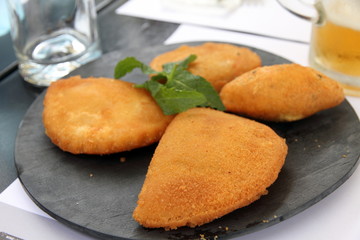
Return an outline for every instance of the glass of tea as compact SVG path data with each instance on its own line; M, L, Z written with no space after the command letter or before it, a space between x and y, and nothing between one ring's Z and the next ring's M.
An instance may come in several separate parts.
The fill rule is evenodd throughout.
M295 1L291 0L278 0L279 3L296 15L311 19L313 21L312 28L312 34L310 44L309 62L310 66L322 72L328 76L340 82L343 86L347 95L360 96L360 0L318 0L311 3L308 1L299 1L305 4L311 4L311 7L315 9L315 15L311 16L304 13L305 11L301 12L300 8L292 7Z

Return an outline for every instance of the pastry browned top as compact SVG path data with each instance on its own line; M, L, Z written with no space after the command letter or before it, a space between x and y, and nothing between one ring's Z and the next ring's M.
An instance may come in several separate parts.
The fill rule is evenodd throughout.
M188 70L195 75L199 75L209 81L217 91L220 91L223 86L228 82L232 80L236 77L244 73L257 67L261 66L261 59L256 53L247 48L237 46L229 44L209 42L201 45L193 46L184 45L176 49L159 55L152 60L150 64L151 67L158 71L162 70L162 65L169 62L176 62L184 59L194 53L198 58L190 64Z
M276 65L260 67L254 70L247 72L224 86L220 94L220 96L225 106L228 111L246 115L254 118L272 121L293 121L302 119L320 111L333 107L341 103L344 99L343 89L338 82L311 68L302 66L297 64L284 64L280 65Z
M267 193L267 188L276 180L285 160L287 152L287 146L284 139L280 137L269 127L260 123L234 115L206 108L194 108L177 115L168 127L159 144L151 161L142 190L139 195L138 205L133 214L134 218L145 227L163 227L169 229L174 229L181 226L196 226L209 222L226 214L238 208L245 206L258 199L262 195Z
M148 145L159 140L173 116L165 116L161 110L148 92L142 89L134 88L132 83L106 78L81 78L77 76L66 79L59 80L51 84L47 91L44 102L43 121L45 127L46 133L53 142L63 150L73 153L98 154L107 154L130 150L136 148Z

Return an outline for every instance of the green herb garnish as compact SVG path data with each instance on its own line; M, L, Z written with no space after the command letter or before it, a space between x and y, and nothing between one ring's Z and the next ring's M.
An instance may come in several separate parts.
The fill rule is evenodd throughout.
M209 107L224 111L225 108L218 94L211 84L201 77L194 75L186 70L189 64L196 59L196 55L191 55L182 61L164 64L162 72L157 72L147 65L139 61L133 57L128 57L118 62L114 70L114 77L118 79L137 68L139 68L145 74L153 76L150 79L142 84L135 85L136 87L147 89L165 114L168 115L179 113L194 107Z

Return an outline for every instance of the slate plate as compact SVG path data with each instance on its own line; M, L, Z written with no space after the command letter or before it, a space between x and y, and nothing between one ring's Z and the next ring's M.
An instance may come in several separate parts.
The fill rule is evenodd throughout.
M20 180L29 195L38 206L57 220L79 230L104 239L199 239L201 234L209 240L217 236L221 239L228 239L265 228L285 220L309 207L325 197L347 180L356 168L360 154L360 130L359 119L347 101L336 107L319 113L309 118L297 122L280 124L266 123L287 140L289 151L286 162L277 180L269 189L269 194L247 207L235 211L208 224L194 228L182 228L172 231L165 231L161 229L146 229L138 225L132 218L132 212L136 205L137 197L143 183L155 145L128 152L105 156L74 155L63 152L53 145L45 135L41 117L44 92L30 107L19 129L16 143L15 160ZM134 56L146 62L159 53L178 47L178 44L141 49L132 49L109 53L98 60L76 70L72 75L112 77L114 67L117 61L127 56ZM258 49L252 49L262 56L264 66L289 62L282 58ZM146 78L136 73L127 79L139 83ZM126 162L121 162L121 158L126 158Z

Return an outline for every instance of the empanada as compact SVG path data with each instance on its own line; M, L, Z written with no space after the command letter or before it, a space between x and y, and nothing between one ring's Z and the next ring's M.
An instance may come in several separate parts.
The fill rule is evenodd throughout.
M51 84L46 93L44 101L43 121L46 132L52 142L63 150L69 152L76 154L108 154L131 150L137 148L149 145L159 140L173 116L165 116L160 108L147 91L143 89L135 88L132 83L106 78L82 78L76 76L65 79L61 79Z
M210 42L201 45L193 46L184 45L176 49L159 55L151 61L150 66L157 71L162 71L162 65L169 62L176 62L184 59L194 53L198 58L190 64L188 70L195 75L198 75L204 78L211 83L214 88L219 92L224 85L238 76L261 65L261 60L259 56L248 48L222 43L214 43Z
M293 121L302 119L310 116L318 112L335 106L341 103L344 99L344 94L341 86L338 82L311 68L302 66L297 64L285 64L281 65L277 65L260 67L242 75L224 86L220 94L222 101L228 111L248 116L253 118L271 121Z
M177 115L168 127L158 145L149 167L133 216L141 225L151 228L158 228L175 229L182 226L189 226L193 227L207 223L234 210L248 205L267 193L267 188L276 180L285 160L287 153L287 146L284 139L280 137L269 127L260 123L234 115L207 108L194 108Z

